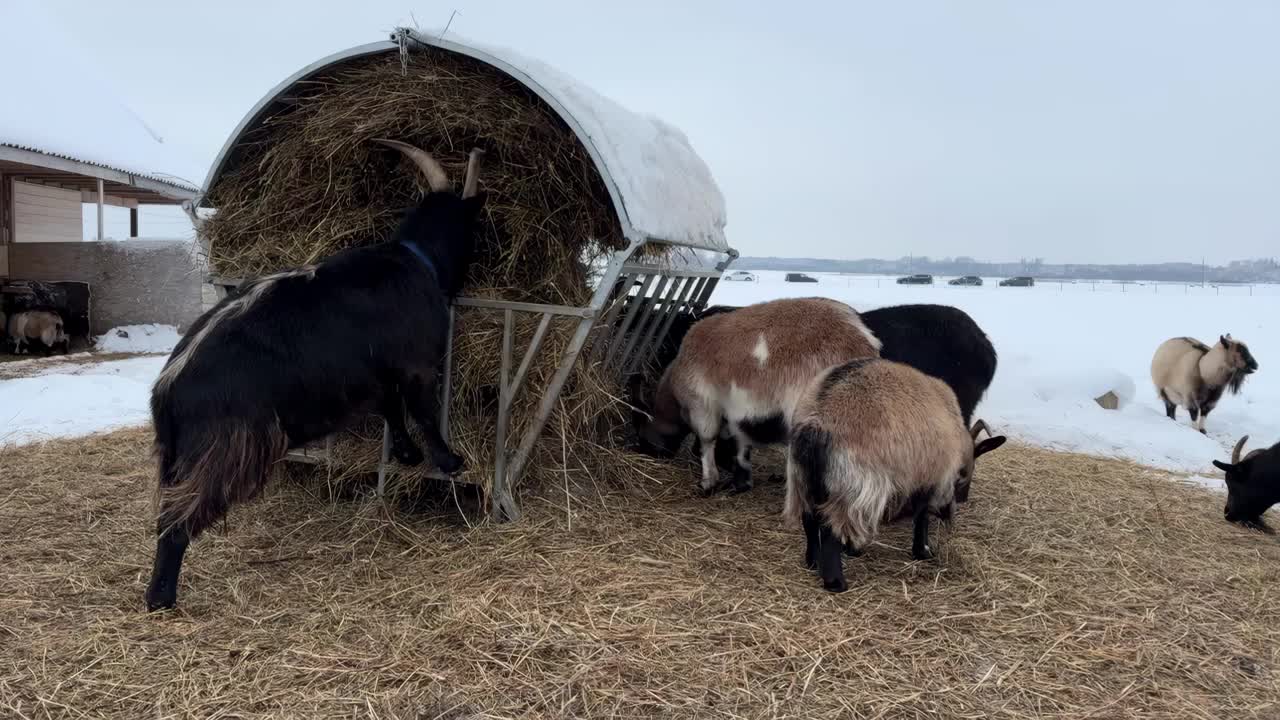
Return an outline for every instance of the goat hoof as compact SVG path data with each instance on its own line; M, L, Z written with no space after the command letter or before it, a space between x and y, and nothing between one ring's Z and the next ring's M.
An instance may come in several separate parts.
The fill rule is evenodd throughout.
M1200 429L1199 432L1203 435L1207 435L1207 431L1203 429Z
M842 593L848 590L846 580L842 577L840 578L828 579L824 579L823 584L824 589L833 593Z
M933 559L935 556L929 545L924 545L919 547L913 548L912 553L913 559L920 561L925 561Z
M424 461L424 457L421 451L417 447L410 446L406 448L393 448L392 454L396 461L401 464L407 466L416 466L420 464Z
M749 482L744 483L734 483L730 489L730 494L736 495L748 492L753 489L753 484Z
M447 452L439 456L436 461L438 469L445 474L453 474L461 470L466 460L461 456L451 452Z
M148 588L145 598L148 613L172 609L176 607L176 592L165 589L156 590Z
M785 479L783 475L778 473L772 473L769 478L769 482L774 483L782 483Z

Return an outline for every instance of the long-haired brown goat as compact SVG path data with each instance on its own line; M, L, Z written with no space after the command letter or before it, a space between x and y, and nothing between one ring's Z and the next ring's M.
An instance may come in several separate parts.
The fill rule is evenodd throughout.
M805 565L820 572L825 589L839 593L846 589L841 562L844 545L849 544L856 555L874 539L881 523L909 514L914 516L913 558L924 560L933 557L928 535L931 514L949 522L954 510L957 487L972 482L975 458L1004 444L1004 436L995 436L976 444L976 437L986 423L967 429L954 393L947 384L902 363L876 358L854 360L821 373L811 384L795 410L787 462L787 485L784 516L791 525L802 524L806 534Z
M1188 337L1173 338L1161 344L1154 355L1151 365L1151 377L1170 419L1176 419L1176 407L1181 406L1187 408L1191 418L1201 433L1205 433L1205 418L1216 406L1225 390L1229 388L1232 394L1238 394L1246 377L1258 369L1258 364L1244 343L1234 340L1228 334L1220 337L1219 342L1211 348L1196 339Z
M659 381L653 406L653 419L640 432L642 449L659 453L674 453L691 430L701 443L703 493L713 493L720 481L714 452L723 422L738 442L733 480L734 493L751 489L750 445L784 443L794 407L812 379L826 368L855 358L879 356L880 342L866 327L855 310L844 303L824 298L794 298L765 302L701 320L688 331L676 357Z

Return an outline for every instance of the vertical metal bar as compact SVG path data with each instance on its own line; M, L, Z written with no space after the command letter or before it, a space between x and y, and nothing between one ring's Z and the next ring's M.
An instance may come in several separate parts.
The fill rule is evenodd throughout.
M552 313L543 313L542 318L515 374L511 382L509 395L512 403L515 396L520 390L533 359L536 355L544 339L552 317Z
M627 259L643 242L634 239L626 250L615 252L595 293L590 306L593 316L581 320L565 351L560 364L544 392L534 421L526 431L516 453L511 462L508 477L510 484L518 482L535 444L558 400L559 394L573 369L595 321L595 316L604 306L614 288L614 282ZM519 518L519 508L509 496L509 503L504 509L505 515L513 521Z
M101 243L104 239L104 181L99 177L96 182L97 198L97 240Z
M677 296L683 284L683 278L672 277L669 284L661 294L655 296L655 301L653 305L653 318L649 327L641 338L639 348L626 367L624 372L628 374L636 372L647 359L652 349L656 343L654 339L659 329L666 325L666 316L670 314L672 300ZM660 299L662 307L661 311L657 310L657 304Z
M665 294L671 282L671 278L667 276L658 276L662 278L655 289L652 297L642 299L642 306L639 312L639 319L618 360L619 367L625 368L630 364L629 359L634 351L641 337L651 333L651 324L656 324L655 307L660 297Z
M596 324L602 328L589 351L589 356L596 356L606 351L611 335L610 330L623 306L629 302L629 296L626 289L631 287L635 277L633 273L625 272L613 286L613 290L608 294L607 299L613 299L607 312Z
M135 238L139 237L139 210L137 207L129 208L130 228L130 237Z
M457 310L451 305L448 310L446 347L442 375L438 382L440 386L440 406L438 423L442 437L446 443L450 441L450 417L452 373L455 317Z
M697 285L695 278L687 276L684 280L683 292L677 294L679 300L671 304L668 314L656 337L645 355L644 361L647 362L649 357L655 352L657 348L667 335L675 320L682 311L684 305L688 303Z
M384 419L383 440L380 460L378 468L376 496L380 498L384 498L386 479L386 470L389 459L390 451L390 431L388 422Z
M513 311L507 308L504 312L501 359L500 364L500 389L495 448L495 472L491 504L491 514L494 519L500 521L504 503L510 501L510 491L506 476L507 466L506 436L510 407L510 389L508 383L511 361L511 352L513 328Z
M705 309L706 305L719 282L719 278L707 278L705 283L699 295L694 307L695 312Z
M657 276L653 275L647 275L638 293L630 298L628 307L624 312L621 322L617 328L613 330L613 337L604 361L606 366L612 363L614 356L620 348L631 325L638 314L638 310L643 303L648 292Z

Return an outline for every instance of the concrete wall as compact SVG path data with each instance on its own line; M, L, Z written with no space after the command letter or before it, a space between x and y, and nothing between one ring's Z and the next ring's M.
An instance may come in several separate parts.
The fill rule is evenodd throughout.
M9 273L12 278L51 281L80 281L89 283L91 292L91 332L99 334L117 326L144 323L160 323L178 326L182 331L200 314L202 307L202 275L198 267L193 243L189 240L132 240L127 241L60 243L16 243L9 246Z

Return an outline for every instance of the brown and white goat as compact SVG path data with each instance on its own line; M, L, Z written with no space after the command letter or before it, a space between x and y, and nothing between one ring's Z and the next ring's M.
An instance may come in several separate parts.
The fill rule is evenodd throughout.
M1158 347L1151 364L1151 377L1170 419L1176 419L1177 406L1186 407L1193 422L1201 433L1205 433L1205 418L1216 406L1225 390L1229 388L1232 394L1238 394L1246 377L1258 369L1258 364L1244 343L1234 340L1228 334L1220 337L1219 342L1211 348L1194 338L1182 337L1169 339Z
M866 328L857 312L846 304L824 298L795 298L770 301L701 320L688 331L677 355L659 381L653 406L653 420L640 431L642 446L652 451L675 452L691 430L701 443L703 493L712 493L720 482L715 456L716 441L723 424L738 443L733 480L734 493L751 489L750 445L784 443L793 409L812 379L826 368L856 358L878 356L881 342Z
M54 311L31 310L13 314L8 321L8 333L14 344L14 354L22 354L31 341L38 340L44 345L46 353L50 353L60 345L66 352L68 341L62 318Z
M980 421L971 431L964 423L956 396L948 385L905 364L878 358L858 359L830 369L813 380L795 411L787 462L787 485L784 516L790 525L802 524L806 534L806 566L819 570L826 590L840 592L846 589L841 562L846 543L857 555L876 537L880 524L911 513L914 517L913 557L921 560L933 557L928 535L931 514L949 522L954 511L958 485L967 486L973 477L975 458L1004 444L1003 435L976 442L976 436L987 426Z

